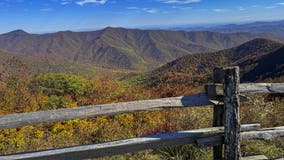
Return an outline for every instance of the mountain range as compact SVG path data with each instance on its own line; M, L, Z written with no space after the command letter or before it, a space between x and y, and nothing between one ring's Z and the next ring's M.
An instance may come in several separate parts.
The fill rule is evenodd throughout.
M239 32L258 33L272 33L278 35L284 35L284 20L279 20L281 21L264 22L260 22L262 21L257 22L241 24L234 24L218 25L206 27L188 27L184 26L182 27L178 27L174 28L174 30L178 30L197 31L205 31L203 30L209 31L225 33L235 33Z
M263 81L270 78L279 78L284 76L284 44L282 43L266 39L258 38L236 47L215 52L202 53L187 55L164 65L163 66L143 75L139 75L141 83L151 88L160 88L160 90L167 87L186 86L196 87L212 81L212 72L214 68L220 66L224 67L229 66L240 66L241 80L243 82L252 82Z
M257 38L268 38L280 41L284 41L284 37L269 33L222 33L206 31L196 31L192 32L180 31L150 30L145 30L118 28L113 28L109 27L101 30L89 32L75 32L67 31L45 34L30 34L22 30L18 30L0 35L0 49L5 50L5 53L13 53L9 56L28 55L34 60L28 62L32 67L36 67L44 65L48 66L55 63L68 64L72 65L73 63L82 65L93 66L110 69L122 69L140 71L154 69L177 58L194 53L211 52L233 47L237 46L247 41Z

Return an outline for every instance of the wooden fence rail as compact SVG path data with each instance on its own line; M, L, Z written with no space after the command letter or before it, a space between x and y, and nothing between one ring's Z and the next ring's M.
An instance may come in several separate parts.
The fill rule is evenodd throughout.
M184 107L191 107L211 105L210 100L205 94L201 93L202 94L198 94L187 96L168 98L157 99L151 100L143 100L139 101L127 102L112 104L108 104L88 106L78 107L74 108L53 110L36 112L15 114L0 116L0 129L16 127L41 123L46 122L53 122L57 121L70 120L78 118L86 118L99 116L119 114L120 113L128 113L142 111L147 111L163 109L171 108Z
M206 93L199 93L199 94L177 97L138 101L117 103L115 104L108 104L85 106L79 107L66 109L62 109L24 113L15 114L0 116L0 129L18 127L48 122L52 122L59 121L94 117L106 115L112 115L122 113L127 113L143 111L147 111L164 109L175 108L194 107L198 107L212 105L212 101L207 95ZM250 83L240 84L240 93L246 94L263 93L284 93L284 88L282 82L275 85L270 83L262 83L256 84Z
M135 152L148 149L154 149L176 145L191 144L196 143L200 147L210 147L222 144L224 143L224 136L221 135L224 133L224 127L215 127L213 128L207 128L194 130L174 132L165 134L151 135L147 136L128 139L114 141L110 142L87 145L69 147L57 149L53 149L33 152L8 155L0 156L1 160L15 159L36 160L48 160L52 159L63 160L74 160L90 158L94 158L108 156L118 155L126 153ZM273 128L259 129L260 124L249 124L241 126L241 140L253 140L257 139L268 140L277 137L284 137L284 127L277 127Z
M162 134L140 137L97 144L68 147L65 148L14 154L0 156L0 160L13 159L28 159L33 160L56 159L79 159L92 158L115 155L143 150L159 148L169 146L195 143L200 147L214 147L214 159L223 159L223 144L225 144L224 157L225 160L240 160L240 141L254 139L268 139L284 136L284 126L280 127L261 129L259 124L254 124L240 125L239 112L240 99L245 95L259 93L284 93L284 83L247 83L239 84L239 78L238 67L230 68L216 68L214 71L214 84L207 85L206 89L206 93L201 93L192 95L177 97L127 102L79 107L75 108L15 114L0 116L0 129L18 127L37 124L47 122L51 122L75 119L80 118L87 118L106 115L110 115L122 113L126 113L174 108L195 107L214 105L213 128L174 132L175 133Z

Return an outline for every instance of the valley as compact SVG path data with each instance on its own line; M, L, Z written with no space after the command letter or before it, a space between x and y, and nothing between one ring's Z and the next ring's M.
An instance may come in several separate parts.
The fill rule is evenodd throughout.
M0 49L5 50L8 52L15 53L21 56L24 55L30 59L29 63L37 70L43 68L43 70L56 70L56 67L48 67L48 65L70 63L78 64L116 70L119 69L137 71L148 71L156 68L166 63L186 55L195 53L210 52L221 50L237 46L241 44L256 38L266 38L280 41L284 41L284 37L265 33L223 33L203 31L188 32L182 31L150 30L146 30L119 28L113 28L109 27L101 30L89 32L75 32L67 31L45 34L30 34L22 30L18 30L0 35ZM40 64L49 64L42 66Z

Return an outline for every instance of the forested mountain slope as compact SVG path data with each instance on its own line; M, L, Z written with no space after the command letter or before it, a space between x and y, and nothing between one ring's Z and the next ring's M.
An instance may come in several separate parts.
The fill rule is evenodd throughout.
M220 66L240 66L242 76L240 81L262 81L268 78L275 78L283 76L284 55L283 48L283 44L278 42L265 39L255 39L236 47L216 52L202 53L195 54L189 55L182 57L163 66L153 71L143 75L139 77L143 84L151 88L158 88L162 89L167 87L188 86L194 87L211 81L212 71L215 67Z
M15 53L29 55L53 55L47 57L52 57L59 61L65 62L67 61L95 65L101 67L113 69L119 69L142 70L153 69L182 56L195 53L214 51L237 46L245 42L258 37L264 37L280 40L274 36L276 35L268 34L236 33L231 33L227 34L223 33L203 31L190 32L180 31L150 30L145 30L118 28L113 28L109 27L101 30L90 32L76 32L66 31L47 34L30 34L20 30L13 31L5 34L0 35L0 48Z

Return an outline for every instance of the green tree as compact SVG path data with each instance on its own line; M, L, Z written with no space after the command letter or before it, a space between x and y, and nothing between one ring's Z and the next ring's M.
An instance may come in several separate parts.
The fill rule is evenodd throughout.
M77 75L72 75L60 73L51 73L47 74L43 74L39 75L32 81L30 85L30 89L34 92L38 93L41 92L49 96L55 95L57 96L61 96L70 95L75 102L78 98L88 95L86 94L90 93L91 86L91 83L87 80L82 77L76 76Z

